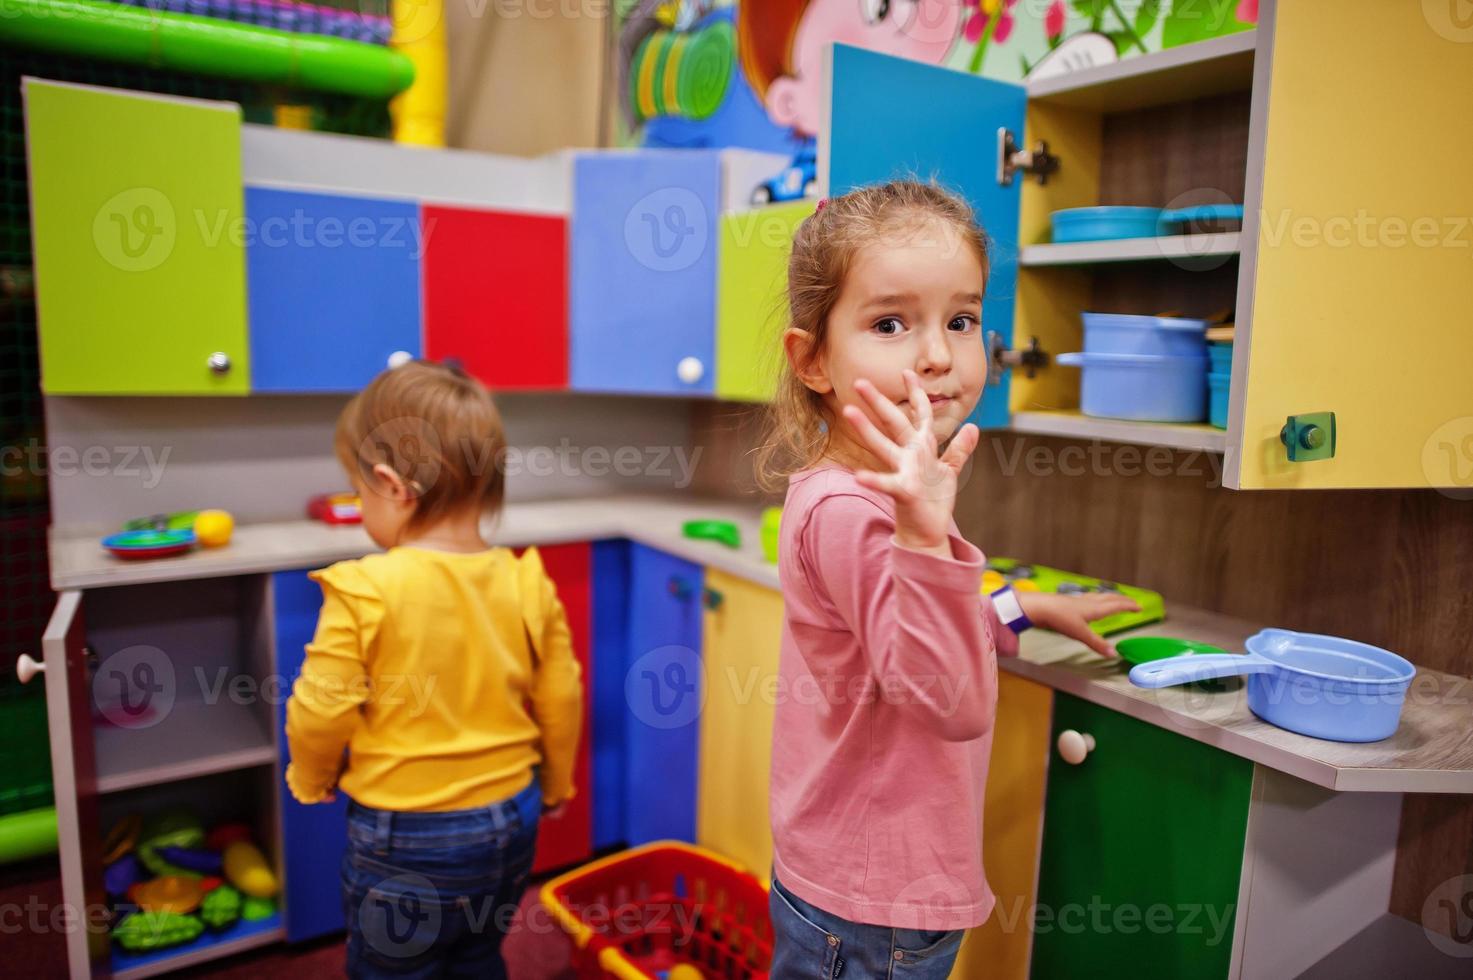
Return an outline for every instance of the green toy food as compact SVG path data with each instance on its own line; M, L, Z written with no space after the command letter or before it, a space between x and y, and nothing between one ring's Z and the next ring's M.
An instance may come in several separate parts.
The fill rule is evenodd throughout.
M199 916L206 926L215 930L224 929L235 923L242 915L242 894L231 885L221 885L206 894L199 910Z
M241 913L243 919L247 921L257 921L268 918L276 912L276 904L273 899L248 896L244 900Z
M201 877L199 872L171 864L158 853L158 848L170 846L186 848L200 848L204 841L204 830L198 819L186 810L169 810L161 813L146 821L137 844L137 853L146 868L156 876L179 876L193 878Z
M225 877L236 887L248 896L265 899L269 899L277 893L279 886L277 879L261 851L253 843L238 840L231 843L225 848L223 859Z
M126 916L112 931L112 938L125 949L131 952L156 950L192 941L200 935L205 925L197 917L166 911L140 911Z

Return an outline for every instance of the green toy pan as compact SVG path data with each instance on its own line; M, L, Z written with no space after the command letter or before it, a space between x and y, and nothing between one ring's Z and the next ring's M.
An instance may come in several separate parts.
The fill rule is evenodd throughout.
M1176 638L1153 636L1142 636L1123 639L1116 644L1116 649L1123 661L1135 665L1181 655L1201 653L1222 653L1227 652L1220 648L1209 644Z

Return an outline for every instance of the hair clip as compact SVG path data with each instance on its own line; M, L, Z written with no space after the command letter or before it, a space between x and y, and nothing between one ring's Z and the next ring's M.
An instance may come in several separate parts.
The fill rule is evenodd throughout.
M827 203L827 198L821 198L817 203L815 211L822 211Z

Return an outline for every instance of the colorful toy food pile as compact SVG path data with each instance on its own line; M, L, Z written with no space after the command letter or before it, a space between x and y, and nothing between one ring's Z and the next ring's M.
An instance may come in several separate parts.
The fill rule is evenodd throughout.
M225 930L240 920L257 921L275 913L279 880L244 823L225 823L207 833L198 818L186 810L175 809L156 814L145 821L132 814L111 827L104 842L104 886L120 917L112 929L112 939L129 952L151 951L193 941L206 930Z

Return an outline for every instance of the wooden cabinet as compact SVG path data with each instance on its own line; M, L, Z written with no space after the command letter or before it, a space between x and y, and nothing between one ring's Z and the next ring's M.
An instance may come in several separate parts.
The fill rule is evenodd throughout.
M1252 763L1067 694L1054 696L1053 738L1069 730L1091 738L1094 746L1080 764L1069 764L1056 751L1049 762L1031 975L1043 978L1086 975L1181 978L1227 977L1231 960L1253 774Z
M703 569L694 564L636 543L630 550L628 642L625 669L620 672L628 716L625 721L625 833L628 846L669 838L690 841L696 840L696 804L700 719L706 695L704 670L701 659Z
M415 202L249 186L245 193L249 236L246 247L253 391L269 393L354 392L365 386L397 356L420 356L420 291L421 241L419 209Z
M43 390L49 394L130 395L239 395L248 392L251 374L247 339L239 107L234 104L152 96L29 79L24 82L34 253Z
M425 323L426 354L433 359L456 358L471 374L495 389L554 389L566 387L568 380L568 288L567 221L565 216L428 205L423 208Z
M761 878L768 878L773 857L768 807L773 718L779 690L777 684L782 622L782 594L711 568L704 575L707 600L703 628L702 664L706 680L706 702L701 718L696 842L738 862Z
M1473 361L1473 277L1468 273L1473 244L1473 186L1466 177L1473 151L1473 118L1444 112L1446 92L1462 90L1473 75L1473 47L1468 26L1449 4L1388 8L1371 0L1348 0L1326 17L1298 2L1266 4L1261 8L1243 264L1226 477L1244 488L1473 486L1473 401L1466 370ZM1333 411L1336 451L1331 459L1290 463L1279 437L1287 416Z
M720 153L706 150L580 153L575 160L570 270L571 386L578 390L673 395L711 394L714 388L717 205L721 181Z

